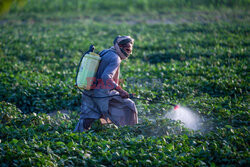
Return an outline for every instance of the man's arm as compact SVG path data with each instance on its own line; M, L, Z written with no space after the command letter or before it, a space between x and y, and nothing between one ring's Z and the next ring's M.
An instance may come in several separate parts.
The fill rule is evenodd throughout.
M120 62L118 58L112 58L110 62L105 69L101 76L101 78L103 81L103 82L107 84L108 81L109 83L109 87L110 85L111 89L115 89L118 85L113 79L113 77L118 68L119 68Z
M104 83L108 84L107 83L107 81L109 81L111 85L110 84L111 89L113 89L117 90L120 94L122 98L128 98L129 96L129 94L124 90L116 83L115 82L113 79L113 77L115 73L119 67L120 63L121 62L119 58L113 57L115 58L112 58L109 64L104 71L101 77L102 80L103 78Z
M124 90L118 85L115 89L116 90L117 90L122 98L129 98L129 93L128 92Z

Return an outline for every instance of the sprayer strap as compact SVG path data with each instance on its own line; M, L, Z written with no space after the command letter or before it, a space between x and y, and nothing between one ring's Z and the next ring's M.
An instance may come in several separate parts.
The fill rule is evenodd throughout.
M100 57L101 57L108 53L110 50L109 49L106 51L102 51L99 53Z

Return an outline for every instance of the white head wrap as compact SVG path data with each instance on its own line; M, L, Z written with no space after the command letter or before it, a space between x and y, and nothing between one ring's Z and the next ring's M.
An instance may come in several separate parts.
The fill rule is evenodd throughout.
M129 41L133 44L134 43L134 39L129 36L120 36L116 37L116 38L114 42L114 46L112 47L111 48L111 49L115 49L117 53L123 61L125 59L129 56L124 55L124 54L121 50L118 44L122 41L124 40L128 40Z

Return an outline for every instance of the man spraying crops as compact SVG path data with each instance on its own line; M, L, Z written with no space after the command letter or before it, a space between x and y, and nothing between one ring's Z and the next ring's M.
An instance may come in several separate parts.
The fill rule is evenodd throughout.
M122 60L127 59L132 52L133 47L134 39L129 36L117 36L114 41L114 45L109 49L104 50L100 52L101 60L96 75L96 81L94 86L92 90L86 91L83 93L82 100L80 119L74 131L75 132L81 132L90 129L91 125L95 120L100 119L103 124L108 123L113 123L118 126L131 125L138 123L137 110L134 102L129 98L129 94L119 86L119 74L120 64Z

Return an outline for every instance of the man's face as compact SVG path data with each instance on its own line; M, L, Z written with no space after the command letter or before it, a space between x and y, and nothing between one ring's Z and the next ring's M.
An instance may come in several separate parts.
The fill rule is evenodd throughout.
M129 55L132 54L133 46L133 44L131 43L127 43L127 44L122 46L123 50Z

